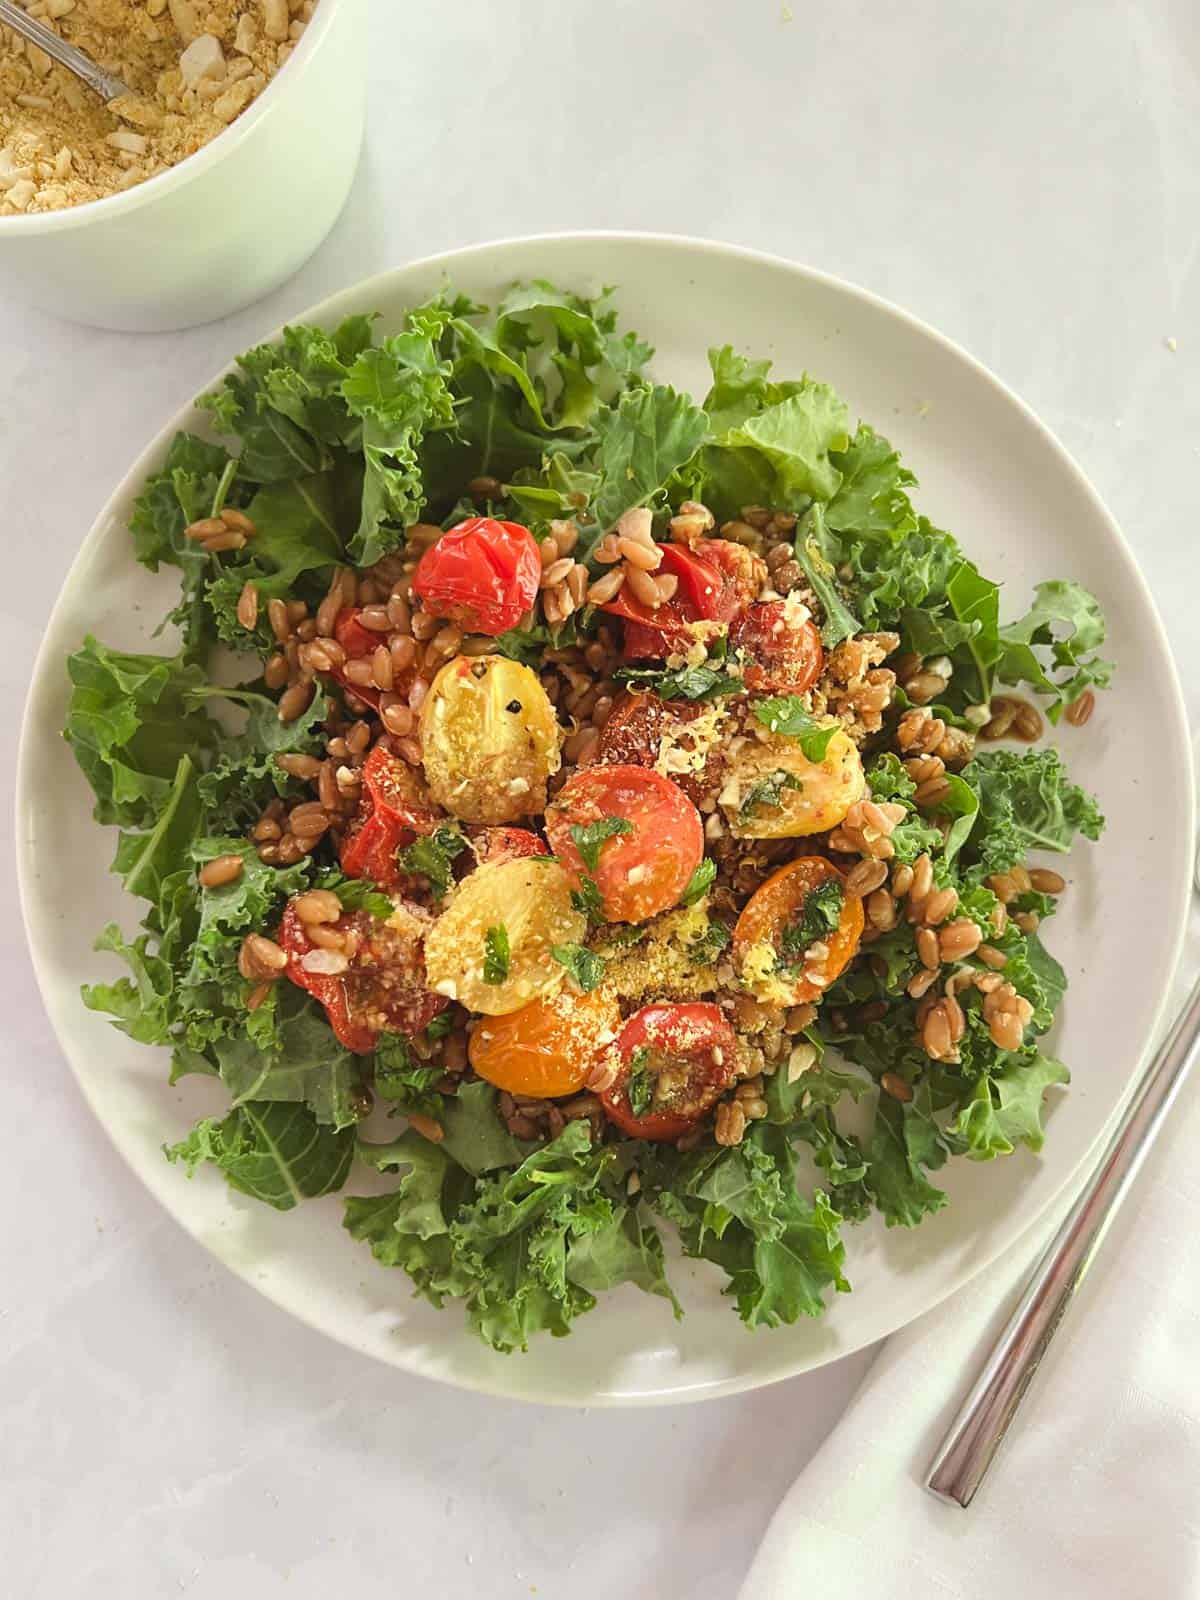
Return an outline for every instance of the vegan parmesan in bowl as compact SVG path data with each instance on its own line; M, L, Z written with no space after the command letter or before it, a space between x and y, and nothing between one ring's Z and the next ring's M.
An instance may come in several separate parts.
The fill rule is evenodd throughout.
M318 0L29 0L24 9L121 78L131 92L110 107L39 49L0 25L0 217L65 209L116 194L170 169L203 147L249 107L289 57L314 12Z

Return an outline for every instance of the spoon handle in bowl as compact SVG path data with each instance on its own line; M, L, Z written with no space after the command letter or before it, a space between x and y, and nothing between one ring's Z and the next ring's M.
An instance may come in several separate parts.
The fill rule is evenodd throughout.
M0 0L0 24L6 24L88 85L108 104L129 92L121 79L109 73L84 52L73 46L36 18L30 16L12 0Z
M1101 1245L1109 1225L1131 1186L1200 1050L1200 984L1198 980L1171 1031L1150 1064L1118 1124L1099 1165L1030 1277L1021 1299L949 1429L924 1483L936 1497L965 1509L969 1506L1012 1422L1037 1368Z

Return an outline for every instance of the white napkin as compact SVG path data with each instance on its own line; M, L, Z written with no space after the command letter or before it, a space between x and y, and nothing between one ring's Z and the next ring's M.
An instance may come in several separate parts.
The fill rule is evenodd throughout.
M1005 1591L1026 1600L1074 1600L1095 1596L1124 1600L1195 1600L1200 1590L1200 1099L1200 1080L1186 1088L1022 1406L1020 1414L969 1511L941 1504L921 1486L932 1456L994 1338L1010 1314L1032 1266L1075 1196L959 1296L886 1342L839 1425L802 1472L776 1513L741 1591L740 1600L911 1600L976 1600ZM1167 1017L1172 1023L1200 967L1200 914L1195 905Z

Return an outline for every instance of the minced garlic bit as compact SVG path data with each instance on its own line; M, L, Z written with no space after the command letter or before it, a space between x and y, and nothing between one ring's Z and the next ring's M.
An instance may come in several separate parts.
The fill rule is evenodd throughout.
M35 46L0 26L0 216L66 209L117 193L171 168L207 144L249 106L287 59L313 13L318 0L22 0L26 11L121 77L131 92L112 108Z

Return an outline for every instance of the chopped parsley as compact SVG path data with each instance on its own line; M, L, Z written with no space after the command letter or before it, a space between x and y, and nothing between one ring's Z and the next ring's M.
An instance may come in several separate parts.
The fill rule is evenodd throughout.
M627 819L613 816L599 819L591 823L571 826L570 834L585 865L592 874L597 870L601 848L611 838L633 832L633 826Z
M782 931L779 948L781 964L798 964L806 951L812 944L838 928L845 899L844 889L840 881L831 878L820 884L809 893L799 914Z
M653 1100L654 1084L651 1076L645 1067L650 1055L649 1046L642 1045L636 1048L631 1055L629 1076L626 1082L626 1093L632 1113L637 1117L643 1116L649 1110Z
M485 950L483 969L483 982L489 985L499 985L507 980L510 970L510 945L506 928L502 924L487 929L484 942Z
M806 759L815 764L824 760L831 740L840 729L840 723L825 724L820 721L812 714L802 697L795 694L757 700L751 708L756 719L772 733L798 739L802 751Z
M568 971L582 992L587 993L595 989L602 980L605 972L605 963L602 957L579 944L567 944L551 946L551 956Z
M460 831L453 825L439 826L432 834L421 837L398 854L399 866L405 871L425 876L435 898L442 899L452 883L452 863L466 847L466 841Z
M679 903L683 907L689 907L701 899L708 891L716 877L716 864L711 858L705 857L694 871L682 895Z
M726 924L718 920L709 921L704 931L689 942L687 948L689 959L698 966L707 965L715 961L731 942L732 936Z
M432 1041L437 1041L449 1035L454 1030L455 1024L454 1012L450 1009L440 1013L432 1019L425 1030L428 1038Z
M629 686L651 691L663 700L679 699L695 702L711 701L729 695L745 693L745 684L741 676L709 661L672 670L661 670L649 668L619 668L613 675L616 680Z
M794 775L782 769L776 769L753 784L747 792L740 807L738 821L744 822L750 819L755 811L762 807L778 808L781 804L784 790L802 790L802 784Z
M590 922L602 922L604 918L603 900L595 880L586 874L581 876L579 888L571 891L571 902L575 909L584 914Z
M374 1086L376 1094L380 1099L399 1103L398 1109L429 1112L439 1110L441 1102L434 1089L444 1075L444 1066L426 1065L415 1059L406 1040L394 1034L382 1034L374 1054Z

